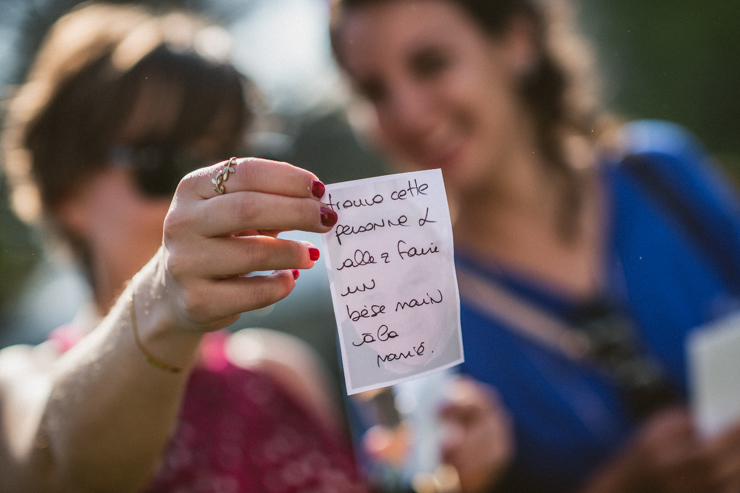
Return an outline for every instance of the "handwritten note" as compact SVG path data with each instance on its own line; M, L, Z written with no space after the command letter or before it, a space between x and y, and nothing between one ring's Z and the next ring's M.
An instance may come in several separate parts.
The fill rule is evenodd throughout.
M441 170L428 170L333 184L326 187L324 202L338 214L339 220L333 229L322 237L340 343L348 394L389 386L451 367L463 361L459 300L453 256L452 229Z

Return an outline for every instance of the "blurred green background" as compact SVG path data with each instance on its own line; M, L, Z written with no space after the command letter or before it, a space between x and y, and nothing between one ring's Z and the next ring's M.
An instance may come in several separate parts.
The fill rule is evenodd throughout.
M593 0L580 4L581 28L594 41L606 88L606 105L626 118L657 118L675 121L694 131L735 181L740 183L740 41L735 25L740 15L740 2L700 2L685 0ZM228 27L241 45L260 38L257 26L276 22L285 28L278 33L282 38L247 52L241 65L271 99L267 121L274 122L262 138L272 143L263 154L283 158L317 173L327 183L381 173L385 170L379 158L367 151L352 133L339 107L346 95L331 64L326 38L326 0L173 0L142 2L150 6L177 5L203 12ZM15 85L23 80L27 67L47 28L68 9L81 2L74 0L0 0L0 114ZM35 266L45 260L36 235L16 220L8 208L4 182L0 181L0 346L16 311ZM279 68L299 64L289 56L308 44L295 35L302 33L313 38L315 49L322 52L313 58L300 55L314 65L302 74L280 72ZM291 24L274 16L295 14ZM282 51L270 55L267 50L280 45ZM274 68L273 78L263 76ZM266 58L275 66L264 65Z
M697 134L710 150L736 178L740 176L740 60L740 36L736 21L740 16L740 1L693 2L686 0L591 0L583 3L584 31L596 42L600 65L605 75L610 106L628 118L658 118L671 120L684 125Z

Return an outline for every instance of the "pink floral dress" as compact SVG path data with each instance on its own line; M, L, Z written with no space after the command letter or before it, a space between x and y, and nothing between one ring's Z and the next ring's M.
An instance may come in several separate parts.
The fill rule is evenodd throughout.
M278 493L368 493L357 471L350 445L328 429L268 375L238 367L228 361L224 349L227 333L222 332L207 335L202 346L202 362L191 371L176 429L154 477L146 492L169 493L238 493L255 492ZM59 342L63 350L73 345L75 337L68 327L60 327L50 337Z

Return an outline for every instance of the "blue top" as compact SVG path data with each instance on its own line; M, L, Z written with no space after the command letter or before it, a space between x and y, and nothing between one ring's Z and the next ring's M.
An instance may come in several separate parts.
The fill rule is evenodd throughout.
M497 388L515 423L516 454L504 491L548 492L573 491L634 431L637 424L629 416L613 383L595 368L574 361L506 328L503 323L473 309L462 299L462 326L466 361L461 370ZM733 291L699 239L687 232L679 216L669 210L617 162L605 162L601 169L609 206L606 213L606 298L622 307L633 319L644 345L660 360L682 391L686 393L686 364L683 344L688 331L737 307ZM630 123L625 129L629 152L644 155L673 190L696 210L711 237L702 241L716 243L730 253L731 259L740 265L740 209L732 190L709 164L704 152L692 136L676 125L655 121ZM579 303L512 271L479 264L474 260L459 254L458 263L492 279L564 321L569 321Z

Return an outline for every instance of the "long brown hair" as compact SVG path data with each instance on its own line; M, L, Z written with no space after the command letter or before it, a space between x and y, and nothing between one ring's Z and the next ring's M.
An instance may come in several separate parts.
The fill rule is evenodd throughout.
M493 38L503 36L514 17L523 16L533 23L538 57L536 65L520 79L520 89L523 101L529 108L533 116L540 148L546 159L542 160L563 188L563 229L567 237L574 235L575 219L582 203L582 188L575 164L569 155L568 142L574 136L594 145L610 127L610 119L600 104L599 85L590 48L575 27L573 7L568 0L444 0L459 7L484 33ZM343 14L372 4L387 3L401 0L335 0L332 13L332 46L340 64L342 63L340 46Z

